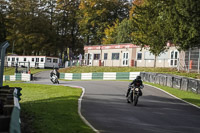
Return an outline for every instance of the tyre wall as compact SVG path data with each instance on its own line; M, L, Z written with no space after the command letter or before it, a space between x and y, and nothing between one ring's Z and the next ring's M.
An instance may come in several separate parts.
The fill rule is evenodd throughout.
M179 76L167 74L159 73L142 72L141 71L140 75L143 81L153 83L159 84L161 85L170 87L186 91L189 91L200 94L200 80Z

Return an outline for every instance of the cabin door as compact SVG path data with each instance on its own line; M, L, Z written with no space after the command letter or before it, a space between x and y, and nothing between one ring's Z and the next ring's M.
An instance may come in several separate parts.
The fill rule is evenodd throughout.
M122 57L123 55L122 60L122 66L128 66L129 56L129 52L123 52L123 53Z

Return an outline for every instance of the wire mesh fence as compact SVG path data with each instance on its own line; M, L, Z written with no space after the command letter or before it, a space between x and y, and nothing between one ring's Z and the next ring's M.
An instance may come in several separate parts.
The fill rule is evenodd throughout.
M190 49L181 53L179 59L179 63L177 69L179 70L183 70L189 72L196 72L200 73L200 48L190 48Z

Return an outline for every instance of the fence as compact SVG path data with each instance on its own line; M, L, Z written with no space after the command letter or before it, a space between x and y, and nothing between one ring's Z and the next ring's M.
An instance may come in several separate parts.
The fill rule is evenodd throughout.
M190 49L184 52L181 52L179 56L179 60L177 69L179 70L183 70L189 72L196 72L200 73L200 48L193 48L191 49L190 47Z

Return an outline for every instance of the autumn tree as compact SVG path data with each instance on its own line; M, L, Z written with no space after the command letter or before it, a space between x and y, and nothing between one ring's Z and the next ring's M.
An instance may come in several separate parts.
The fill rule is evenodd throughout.
M121 22L123 19L128 18L129 11L130 7L130 3L126 0L114 0L110 1L104 0L81 0L80 7L79 5L80 12L80 16L79 14L80 19L79 24L81 30L81 34L84 39L85 43L88 45L94 45L101 44L102 42L102 38L105 36L104 31L106 27L112 26L117 19Z

